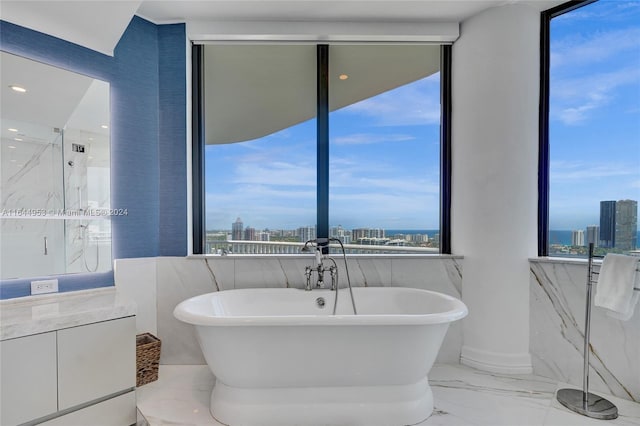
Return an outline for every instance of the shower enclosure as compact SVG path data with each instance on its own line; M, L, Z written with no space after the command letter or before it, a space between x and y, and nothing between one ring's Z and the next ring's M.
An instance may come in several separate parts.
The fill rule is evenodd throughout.
M8 54L2 52L2 115L0 157L0 279L22 278L71 273L109 271L112 267L111 249L110 192L109 103L109 87L108 83ZM33 100L10 93L7 89L13 82L10 78L28 81L30 76L34 78L27 90ZM46 87L38 87L38 81L47 81ZM35 105L22 105L34 101Z
M42 129L41 135L48 137L18 141L3 138L0 154L1 173L2 217L0 245L1 279L68 273L106 271L111 269L111 237L109 216L105 215L109 208L109 149L107 136L75 129ZM19 150L16 142L21 142Z

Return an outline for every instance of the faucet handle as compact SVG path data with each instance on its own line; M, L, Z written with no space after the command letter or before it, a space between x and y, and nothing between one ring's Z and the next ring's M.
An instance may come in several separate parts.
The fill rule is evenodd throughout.
M331 290L337 290L337 268L334 264L329 267L329 271L331 276Z
M305 289L306 291L310 291L311 289L311 278L312 270L311 266L305 266L305 270L306 282Z

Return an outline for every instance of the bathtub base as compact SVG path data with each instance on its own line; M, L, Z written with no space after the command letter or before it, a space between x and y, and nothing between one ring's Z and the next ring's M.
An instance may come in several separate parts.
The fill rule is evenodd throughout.
M215 385L212 393L210 410L214 418L221 423L232 426L248 426L257 425L264 426L323 425L402 426L420 423L430 416L433 410L433 395L426 377L417 383L408 385L299 388L237 388L228 386L218 381Z

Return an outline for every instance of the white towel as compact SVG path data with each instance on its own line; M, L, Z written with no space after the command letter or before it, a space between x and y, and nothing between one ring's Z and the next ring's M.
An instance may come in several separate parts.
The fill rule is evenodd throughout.
M633 316L634 307L640 297L640 291L633 291L636 284L637 269L639 268L639 258L631 256L615 254L607 254L604 259L599 274L594 302L595 305L608 309L610 316L626 321Z

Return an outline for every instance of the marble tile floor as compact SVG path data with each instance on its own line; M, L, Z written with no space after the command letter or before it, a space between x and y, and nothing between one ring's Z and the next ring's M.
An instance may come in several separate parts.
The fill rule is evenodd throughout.
M436 364L431 370L430 379L435 401L434 413L419 426L596 426L640 426L640 404L601 394L617 405L620 414L617 419L609 421L591 419L571 412L558 403L554 396L556 390L567 386L550 379L532 375L502 375L484 372L460 365ZM138 408L141 414L138 425L161 426L171 425L192 426L221 426L209 413L209 397L215 380L206 366L194 365L161 365L158 381L140 387L137 391Z

